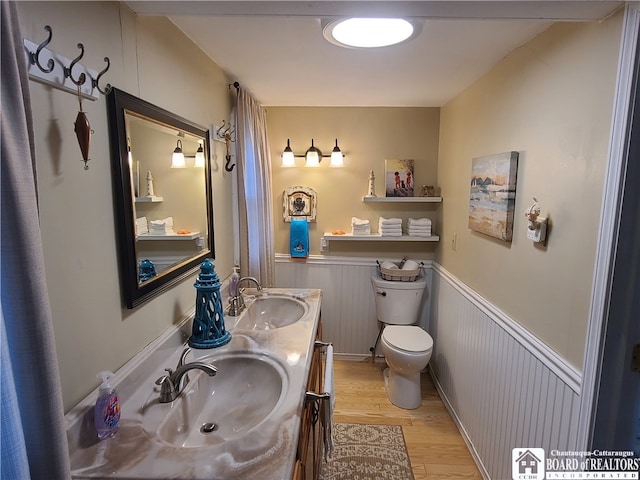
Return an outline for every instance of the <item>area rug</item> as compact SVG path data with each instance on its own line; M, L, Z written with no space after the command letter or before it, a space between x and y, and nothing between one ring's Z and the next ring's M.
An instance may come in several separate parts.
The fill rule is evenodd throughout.
M322 463L320 470L320 480L414 480L413 474L401 426L397 425L369 425L342 423L335 423L333 427L334 451L332 456Z

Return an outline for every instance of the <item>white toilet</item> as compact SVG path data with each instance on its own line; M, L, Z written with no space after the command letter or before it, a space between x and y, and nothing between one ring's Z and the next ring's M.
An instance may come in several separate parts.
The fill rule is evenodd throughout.
M433 349L433 338L425 331L417 325L422 297L427 283L423 278L412 282L390 281L375 276L371 277L375 298L377 317L383 328L380 339L384 356L388 367L384 372L385 383L389 400L396 406L406 409L415 409L421 405L420 372L428 365Z

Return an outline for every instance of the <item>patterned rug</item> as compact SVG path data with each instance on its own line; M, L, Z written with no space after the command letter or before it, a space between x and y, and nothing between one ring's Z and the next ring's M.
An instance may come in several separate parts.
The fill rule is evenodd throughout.
M334 453L327 461L322 463L320 470L320 480L414 480L411 466L401 426L395 425L370 425L335 423L333 427L334 441Z

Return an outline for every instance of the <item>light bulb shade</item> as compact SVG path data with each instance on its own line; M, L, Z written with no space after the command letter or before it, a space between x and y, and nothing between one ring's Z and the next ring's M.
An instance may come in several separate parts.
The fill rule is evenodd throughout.
M343 167L344 165L343 155L339 147L338 146L338 142L336 138L336 142L331 154L330 161L330 167Z
M282 161L281 166L284 167L294 167L295 165L295 156L291 148L290 147L290 141L291 140L287 139L287 145L283 151L282 156Z
M182 151L182 145L181 140L177 140L177 145L172 155L172 159L171 168L186 168L186 163L184 155Z
M205 165L205 157L203 147L200 143L199 147L196 152L195 156L194 167L203 168Z
M319 167L322 156L322 152L314 146L314 140L312 139L311 145L305 154L305 161L306 159L305 166L308 167Z

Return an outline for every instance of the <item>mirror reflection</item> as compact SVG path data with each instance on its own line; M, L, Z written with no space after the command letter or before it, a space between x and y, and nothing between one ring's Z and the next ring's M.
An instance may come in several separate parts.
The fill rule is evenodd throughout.
M138 282L145 282L202 252L208 244L207 209L204 169L204 143L206 139L142 117L130 111L125 111L128 138L134 202L132 206L135 220L135 236L136 262L138 266Z
M209 154L209 131L179 116L120 90L114 87L108 97L108 110L111 144L116 226L118 234L119 263L123 296L127 307L133 308L194 273L205 258L214 258L213 217Z

